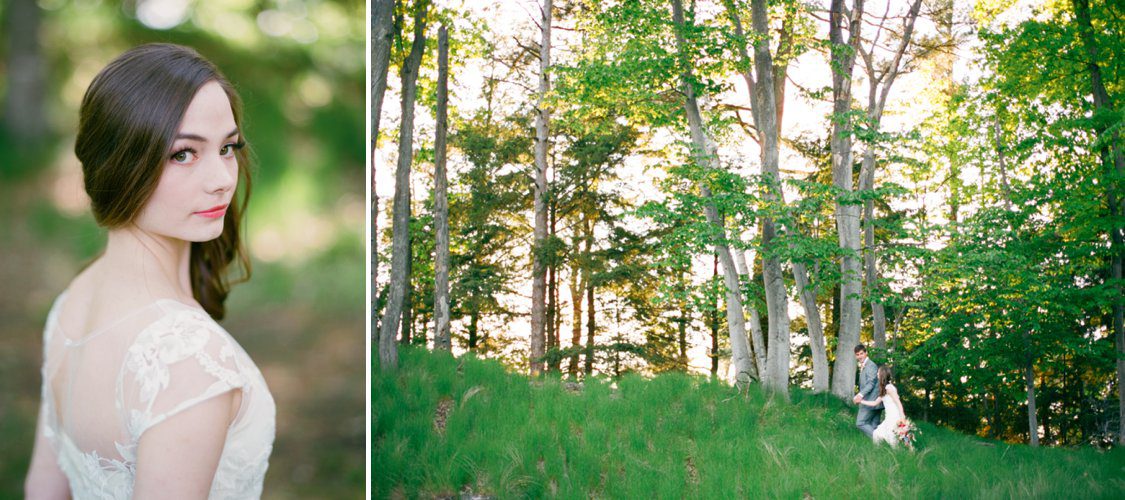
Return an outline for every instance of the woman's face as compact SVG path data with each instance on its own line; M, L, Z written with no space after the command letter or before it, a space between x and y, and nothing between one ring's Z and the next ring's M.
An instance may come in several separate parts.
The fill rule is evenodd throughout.
M190 242L203 242L217 238L222 233L225 214L237 187L238 167L235 151L243 146L226 93L217 82L212 81L203 85L194 96L185 113L170 151L166 155L158 185L134 222L137 227L147 232Z

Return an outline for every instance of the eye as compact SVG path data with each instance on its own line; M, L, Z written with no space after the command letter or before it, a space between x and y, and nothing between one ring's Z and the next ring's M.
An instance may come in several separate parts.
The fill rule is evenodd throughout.
M188 164L192 162L197 158L197 154L195 150L191 148L184 148L172 154L170 158L174 163L183 164Z
M220 155L225 158L228 158L233 156L236 150L240 150L245 146L244 142L239 141L223 145L220 150Z

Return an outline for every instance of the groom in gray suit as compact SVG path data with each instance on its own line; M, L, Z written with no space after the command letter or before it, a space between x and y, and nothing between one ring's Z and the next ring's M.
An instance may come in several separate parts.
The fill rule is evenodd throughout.
M853 398L853 402L857 404L862 400L873 401L878 397L878 366L868 358L866 347L862 344L857 344L854 349L859 368L859 393ZM856 425L863 433L870 437L878 426L883 408L882 403L875 407L859 404Z

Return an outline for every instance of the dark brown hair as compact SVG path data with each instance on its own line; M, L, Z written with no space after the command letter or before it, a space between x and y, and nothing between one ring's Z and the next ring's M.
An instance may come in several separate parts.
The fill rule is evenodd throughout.
M879 367L877 374L878 378L879 389L879 397L885 396L886 392L886 386L890 381L892 374L891 369L887 365L883 365Z
M236 91L215 66L191 48L170 44L147 44L132 49L120 55L99 72L88 88L82 101L75 152L82 165L85 186L97 224L112 229L129 225L149 200L158 183L183 117L198 90L212 80L221 85L229 100L236 125L242 133L241 101ZM250 194L249 147L235 150L242 195L233 198L225 215L223 231L215 240L191 243L190 274L193 296L214 319L221 320L225 313L224 303L232 283L225 275L232 261L241 269L240 282L250 277L250 263L240 238L240 223Z

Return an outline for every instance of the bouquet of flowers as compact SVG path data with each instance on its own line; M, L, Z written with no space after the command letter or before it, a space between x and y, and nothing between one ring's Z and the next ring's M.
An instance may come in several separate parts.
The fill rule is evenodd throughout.
M894 433L902 444L908 449L913 451L916 440L916 435L920 432L911 420L904 418L899 420L894 429Z

